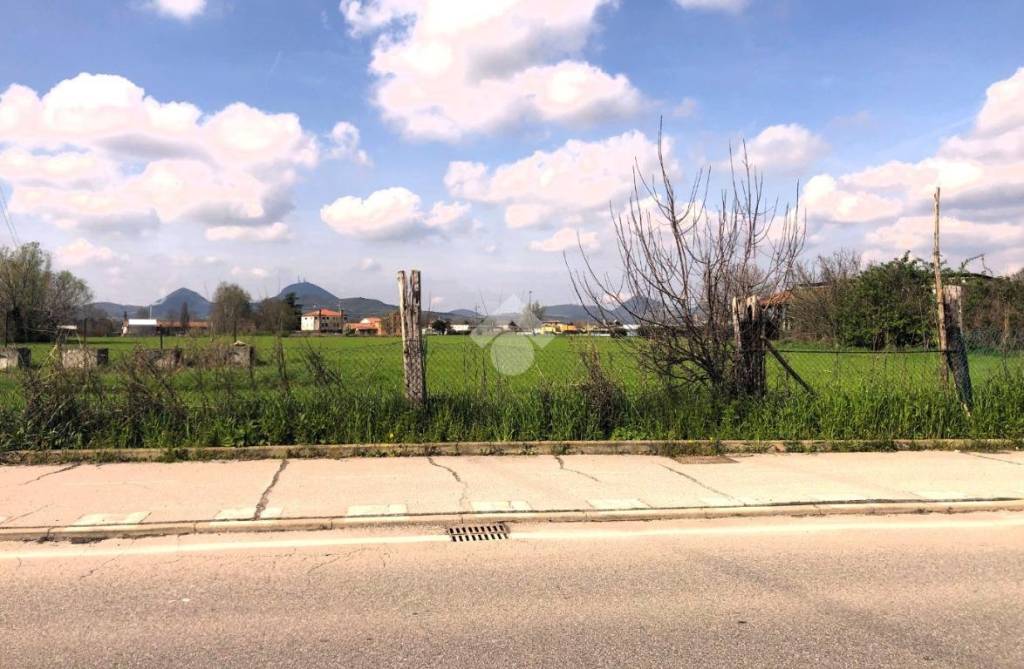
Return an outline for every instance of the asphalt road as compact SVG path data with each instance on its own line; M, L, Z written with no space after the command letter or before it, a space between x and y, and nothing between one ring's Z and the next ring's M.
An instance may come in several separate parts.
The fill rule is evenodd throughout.
M785 519L515 526L510 540L467 544L449 543L436 533L360 531L168 538L91 544L0 544L0 667L502 667L506 666L613 667L1023 667L1024 658L1024 514L880 518Z

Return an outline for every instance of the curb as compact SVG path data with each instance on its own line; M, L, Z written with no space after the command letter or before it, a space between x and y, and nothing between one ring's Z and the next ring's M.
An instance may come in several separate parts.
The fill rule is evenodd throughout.
M472 523L504 522L509 523L649 521L664 520L697 520L754 517L816 517L858 515L895 515L941 513L952 514L977 512L1024 511L1024 499L989 499L922 501L894 500L817 503L793 503L760 506L653 508L618 510L559 510L549 511L465 513L430 513L401 516L318 517L259 520L195 521L147 523L124 525L78 527L62 526L48 527L0 528L0 541L53 541L88 542L119 538L135 538L203 534L302 531L349 529L360 527L432 527Z
M273 446L106 449L81 449L50 451L23 450L0 452L0 465L30 465L84 463L283 459L437 456L442 455L614 455L707 456L764 453L889 452L902 451L977 451L1024 450L1024 440L1006 439L881 439L877 440L687 440L448 442Z

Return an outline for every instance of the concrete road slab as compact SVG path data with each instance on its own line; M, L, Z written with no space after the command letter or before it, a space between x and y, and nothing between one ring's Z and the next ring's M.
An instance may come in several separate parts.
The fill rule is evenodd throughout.
M142 522L148 515L148 512L143 511L141 512L119 513L101 513L89 514L82 516L70 526L76 528L83 527L108 526L120 526L135 525Z
M86 514L147 512L147 522L163 522L213 519L222 509L256 505L281 464L277 460L246 462L128 463L124 464L82 465L29 484L0 490L0 514L8 517L4 527L25 527L70 525Z
M594 499L588 500L588 504L593 508L597 510L626 510L650 508L649 505L637 498L629 498L625 499Z
M966 453L929 451L925 452L796 454L783 459L772 455L758 456L753 460L773 471L783 470L820 477L848 489L859 490L876 490L886 493L887 498L934 498L933 492L951 493L946 499L1011 496L1024 482L1024 467Z
M349 517L386 516L405 516L408 512L408 507L404 504L377 504L373 505L353 505L348 507L345 515Z
M718 494L673 470L676 462L662 457L619 455L567 455L563 456L513 456L497 458L485 456L453 457L439 457L434 460L459 473L461 479L467 483L469 499L518 499L526 501L536 510L588 509L588 499L622 499L641 498L648 506L661 507L701 506L700 498Z
M54 465L26 466L16 465L0 466L0 504L9 495L13 495L17 493L16 489L22 486L29 485L35 482L77 467L78 465Z
M268 497L268 504L283 509L284 517L327 516L343 516L350 506L405 504L409 513L446 513L459 511L465 488L450 471L426 458L401 458L357 459L343 460L291 460Z
M473 511L479 513L512 512L524 512L532 510L531 504L523 500L502 500L500 501L472 501L471 506Z

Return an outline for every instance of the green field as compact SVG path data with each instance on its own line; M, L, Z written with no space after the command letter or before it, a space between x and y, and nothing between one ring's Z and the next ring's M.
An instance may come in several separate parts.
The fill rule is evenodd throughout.
M246 336L257 350L258 364L252 370L194 365L169 373L130 363L137 351L159 346L159 339L119 338L89 340L89 345L110 348L111 366L94 373L58 373L52 369L53 345L34 344L32 372L0 374L0 449L318 443L478 440L640 438L802 439L807 438L880 439L903 437L1024 437L1024 367L1021 356L978 351L970 356L977 405L967 417L953 391L941 381L939 355L933 352L885 353L816 350L804 344L779 344L790 364L815 390L813 397L791 382L777 362L768 357L769 393L761 400L729 400L692 387L671 394L637 367L633 348L642 343L635 339L557 337L547 340L505 334L487 342L456 336L426 337L429 405L417 410L402 400L401 341L396 338ZM180 347L188 360L228 341L167 337L164 348ZM582 362L584 352L595 351L601 363L597 375Z

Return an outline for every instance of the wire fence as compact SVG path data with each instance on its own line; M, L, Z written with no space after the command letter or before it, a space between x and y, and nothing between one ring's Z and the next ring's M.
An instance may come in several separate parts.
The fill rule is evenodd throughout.
M177 388L187 391L220 383L257 389L331 386L352 393L401 394L403 385L403 351L400 337L351 336L283 337L256 335L242 338L253 347L251 367L246 356L231 358L232 342L222 338L198 337L165 337L163 355L155 338L112 337L90 339L88 349L107 351L106 362L91 358L69 360L65 352L81 349L81 343L71 339L60 346L49 343L24 344L31 352L31 369L41 370L61 365L94 365L114 384L126 364L144 361L167 368ZM646 344L641 338L592 337L583 335L534 336L506 333L485 338L452 335L424 337L427 388L430 395L488 393L497 390L527 393L543 389L574 387L588 380L595 360L606 378L627 391L658 388L660 380L640 363L639 349ZM787 365L766 354L766 383L770 390L799 391L804 383L814 391L877 385L926 390L947 385L945 353L931 347L876 350L783 340L772 344ZM983 388L990 380L1024 372L1024 347L989 347L972 340L967 354L974 386ZM17 375L0 372L0 390L14 388Z

